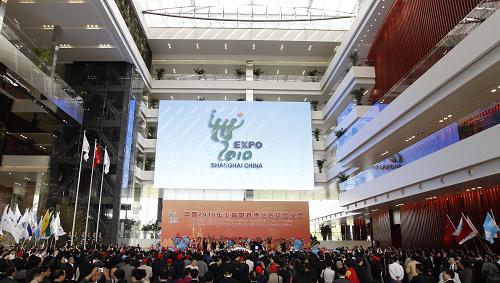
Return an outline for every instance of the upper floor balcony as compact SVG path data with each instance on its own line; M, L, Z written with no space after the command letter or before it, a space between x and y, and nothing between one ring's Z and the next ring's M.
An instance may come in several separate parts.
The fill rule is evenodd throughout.
M182 80L194 81L198 80L209 81L245 81L247 80L244 74L239 75L233 74L167 74L160 76L157 75L153 78L156 80ZM264 81L287 82L319 82L323 76L317 75L313 76L299 75L290 75L284 74L280 75L278 74L276 75L265 75L253 76L253 81Z
M465 117L432 134L416 143L390 156L384 160L358 173L340 184L340 191L346 191L357 188L364 184L367 184L389 173L398 171L408 165L430 155L495 126L500 123L500 101L485 108L480 109ZM411 136L408 141L415 138L415 136Z

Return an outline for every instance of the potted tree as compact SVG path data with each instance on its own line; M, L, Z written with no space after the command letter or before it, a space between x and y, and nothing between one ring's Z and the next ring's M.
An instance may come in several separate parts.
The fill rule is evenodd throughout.
M144 157L140 156L137 156L136 161L136 166L141 169L142 169L144 161Z
M47 48L35 48L34 51L36 58L38 62L37 66L39 67L39 68L47 63L49 59L50 50Z
M327 224L321 224L320 227L320 232L323 239L323 241L325 241L327 240L329 235L331 235L331 226Z
M155 69L156 72L157 80L162 80L166 71L165 68L159 68Z
M264 98L260 97L256 97L255 100L256 101L260 101L260 102L264 101Z
M243 98L239 98L235 101L245 101L245 99Z
M158 108L159 100L156 98L152 98L150 102L150 108L154 109Z
M316 69L312 70L311 70L307 72L308 77L309 77L312 82L316 82L317 78L318 74L319 76L319 71Z
M200 101L204 101L205 99L205 97L198 97L197 100Z
M150 171L154 170L155 160L152 158L147 158L145 164L145 169L146 171Z
M197 68L193 69L197 76L197 79L200 80L201 80L202 76L204 75L206 71L202 68Z
M245 71L241 68L236 68L235 71L236 78L237 80L241 80L244 75L245 75Z
M366 88L360 87L362 88L355 89L351 91L351 96L352 94L353 98L357 105L362 105L362 99L364 95L367 90Z
M313 109L313 111L318 111L318 107L319 103L318 101L311 101L310 103Z
M313 133L313 137L314 136L316 141L319 141L319 138L322 131L318 128L315 128L312 133Z
M358 51L356 51L352 52L349 56L349 58L351 62L352 66L357 66L358 60L359 60Z
M336 131L334 131L334 133L338 139L339 138L347 131L345 129L341 128L340 130Z
M339 184L340 183L341 183L348 180L349 178L349 176L344 174L343 172L342 174L340 174L337 176Z
M326 160L322 159L323 160L316 160L316 163L318 167L319 171L319 173L322 173L323 167Z
M264 73L266 71L264 71L259 68L253 70L253 75L255 76L256 80L259 80L260 75Z

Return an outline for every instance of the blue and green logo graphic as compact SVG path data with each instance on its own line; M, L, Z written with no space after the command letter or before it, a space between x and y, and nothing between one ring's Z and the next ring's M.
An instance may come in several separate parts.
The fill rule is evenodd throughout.
M248 161L252 159L253 155L252 150L262 148L263 143L259 141L232 141L233 137L233 131L240 128L244 125L245 121L243 112L236 114L236 117L229 119L216 118L216 111L214 108L211 112L208 125L211 130L211 139L215 142L223 144L223 148L219 153L217 158L219 162L240 161Z

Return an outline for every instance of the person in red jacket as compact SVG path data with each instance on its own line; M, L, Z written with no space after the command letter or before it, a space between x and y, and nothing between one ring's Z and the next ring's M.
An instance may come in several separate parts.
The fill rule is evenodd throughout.
M360 283L356 272L354 268L355 264L356 263L352 260L347 260L346 263L347 267L348 267L345 278L346 278L352 283Z

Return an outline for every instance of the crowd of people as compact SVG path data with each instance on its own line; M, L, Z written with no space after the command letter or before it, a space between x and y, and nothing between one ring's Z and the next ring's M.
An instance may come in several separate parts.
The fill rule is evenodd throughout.
M350 283L392 282L403 283L445 282L462 283L500 282L499 267L500 257L476 252L454 251L383 249L364 248L326 250L320 249L317 253L308 248L298 251L293 250L257 249L253 251L232 249L208 250L189 248L184 251L177 249L150 248L145 250L135 247L110 245L86 250L79 248L44 249L40 248L23 249L19 246L7 248L0 248L0 283L194 283L198 282L233 283ZM208 240L207 247L211 244Z

